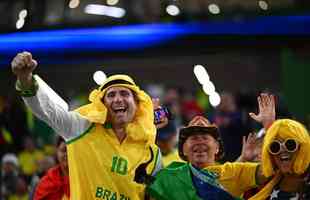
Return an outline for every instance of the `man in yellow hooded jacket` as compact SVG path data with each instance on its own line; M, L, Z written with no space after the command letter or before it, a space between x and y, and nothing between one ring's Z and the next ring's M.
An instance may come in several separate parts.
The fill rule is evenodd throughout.
M11 63L13 72L17 77L16 88L20 93L27 106L30 107L36 116L48 124L66 140L67 145L70 183L70 198L74 200L87 200L98 199L121 200L133 200L144 199L144 184L160 167L160 152L154 144L155 138L156 128L154 124L153 107L151 98L137 86L133 80L127 75L118 75L110 76L99 88L92 91L89 96L90 104L81 107L74 111L68 111L50 98L48 92L36 80L32 73L36 67L37 63L29 52L18 53Z

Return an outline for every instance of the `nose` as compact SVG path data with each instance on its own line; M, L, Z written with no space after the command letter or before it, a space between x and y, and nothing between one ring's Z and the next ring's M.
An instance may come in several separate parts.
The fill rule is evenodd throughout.
M114 98L113 101L116 102L120 102L122 99L121 95L118 93L117 93Z
M288 152L285 148L283 144L281 144L279 154L283 153L287 153Z
M206 139L203 137L197 137L195 141L197 142L195 143L202 144L200 143L205 143Z

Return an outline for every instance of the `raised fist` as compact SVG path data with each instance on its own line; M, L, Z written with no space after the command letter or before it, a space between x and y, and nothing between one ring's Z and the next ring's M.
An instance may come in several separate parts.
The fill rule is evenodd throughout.
M31 53L27 52L23 52L17 54L11 63L12 71L18 78L26 78L32 75L33 70L35 69L37 65L37 61L33 59Z

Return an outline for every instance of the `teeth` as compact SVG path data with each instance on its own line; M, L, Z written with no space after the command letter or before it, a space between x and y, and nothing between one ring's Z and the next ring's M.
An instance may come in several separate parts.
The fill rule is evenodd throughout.
M281 155L280 158L281 161L286 161L290 160L290 156L286 155Z
M126 109L124 108L117 108L113 110L116 112L125 112Z
M283 159L289 158L289 156L287 155L283 155L279 157Z

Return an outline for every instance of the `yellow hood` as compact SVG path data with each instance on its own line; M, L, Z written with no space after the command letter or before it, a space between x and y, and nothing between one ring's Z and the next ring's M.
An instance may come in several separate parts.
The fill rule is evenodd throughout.
M154 121L153 106L151 98L143 91L136 85L132 78L126 75L119 74L108 77L104 83L99 88L94 90L90 93L89 98L90 103L79 108L76 111L93 123L105 124L107 119L107 110L106 106L102 103L101 99L104 97L105 93L110 87L115 86L119 86L126 87L130 89L135 92L139 100L138 104L138 108L136 113L135 118L132 122L128 124L126 130L129 137L134 140L144 140L153 143L155 142L156 126L155 128Z

